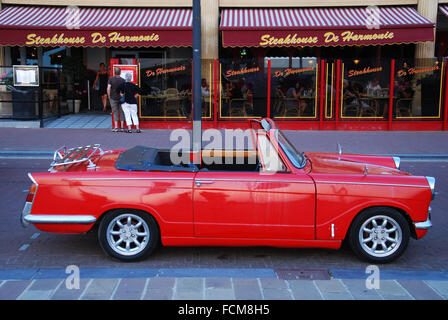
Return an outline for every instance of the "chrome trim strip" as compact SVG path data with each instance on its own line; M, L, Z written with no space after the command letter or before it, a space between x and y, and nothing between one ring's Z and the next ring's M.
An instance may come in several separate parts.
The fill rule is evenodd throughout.
M320 183L331 184L344 184L363 185L369 185L388 186L407 187L414 187L423 188L427 188L427 186L414 185L398 184L377 183L355 182L343 182L325 181L316 181L316 184Z
M203 180L212 181L227 181L246 182L275 182L294 183L301 183L314 184L314 182L312 181L304 181L284 180L277 180L279 179L274 180L270 180L250 179L240 179L220 178L213 178L211 179L205 179Z
M69 181L92 181L99 180L97 181L118 180L192 180L193 182L194 178L193 177L189 178L116 178L110 177L112 178L76 178L66 179ZM199 180L214 181L227 181L260 182L275 182L298 183L307 183L312 184L315 182L309 181L305 181L283 180L271 180L249 179L241 179L219 178L215 178L209 179L205 178L199 178Z
M25 217L26 217L30 214L32 206L32 203L30 202L25 202L24 208L23 208L21 216L21 223L24 228L28 227L30 223L26 221Z
M426 221L422 222L420 222L414 223L415 228L417 229L421 229L426 230L431 228L432 227L432 223L430 219L428 218Z
M146 178L141 177L139 178L125 177L121 178L115 177L110 177L106 178L70 178L66 180L71 181L98 181L117 180L193 180L193 177L189 178L177 178L179 177L173 178L168 178L170 177L164 178L156 178L158 177L150 178Z
M26 222L32 223L61 224L88 224L96 222L96 218L92 216L88 215L35 215L29 214L23 217Z
M435 197L435 185L436 179L433 177L427 176L425 177L428 182L429 186L431 190L432 195L432 199L436 198Z
M24 208L23 208L20 219L22 226L26 228L27 227L29 226L29 223L25 218L30 215L38 189L39 189L39 186L35 179L32 177L31 173L29 173L27 174L32 183L36 185L36 189L34 194L32 202L25 202Z
M401 160L400 157L395 157L394 155L393 159L395 163L396 169L399 170L400 170L400 164Z
M426 230L432 227L431 216L432 210L430 206L428 209L428 211L427 220L423 222L418 222L414 223L415 228L417 229L421 229Z
M29 173L27 174L29 178L34 184L38 185L35 179L33 178L31 173Z

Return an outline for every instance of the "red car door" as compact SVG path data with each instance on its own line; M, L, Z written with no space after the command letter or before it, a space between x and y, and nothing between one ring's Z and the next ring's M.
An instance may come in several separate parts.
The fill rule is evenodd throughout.
M201 171L196 174L194 186L193 202L194 220L194 232L196 237L223 238L292 239L314 239L315 215L315 189L313 181L306 174L300 175L289 173L278 173L266 175L255 172L223 172Z

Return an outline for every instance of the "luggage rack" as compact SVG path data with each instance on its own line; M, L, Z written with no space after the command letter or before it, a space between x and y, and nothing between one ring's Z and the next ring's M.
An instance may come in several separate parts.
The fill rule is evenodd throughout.
M89 161L87 169L93 169L97 166L91 161L91 157L99 152L99 155L103 155L105 152L100 148L100 144L95 144L73 148L67 150L65 146L62 147L56 150L53 156L53 162L51 163L49 171L51 172L54 167L59 166L72 164L84 162Z

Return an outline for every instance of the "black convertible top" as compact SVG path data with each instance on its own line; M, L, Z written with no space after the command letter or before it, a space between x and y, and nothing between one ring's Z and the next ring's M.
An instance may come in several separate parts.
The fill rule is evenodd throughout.
M198 167L191 163L184 165L183 164L177 165L172 164L169 158L170 150L162 150L154 148L141 146L136 146L128 150L121 152L115 164L115 168L119 170L132 171L166 171L173 172L177 171L194 172L198 172Z

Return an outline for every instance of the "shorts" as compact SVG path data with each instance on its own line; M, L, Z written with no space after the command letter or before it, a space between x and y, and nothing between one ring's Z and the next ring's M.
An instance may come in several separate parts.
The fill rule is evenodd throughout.
M112 112L113 113L114 121L124 121L125 119L125 117L122 109L121 104L119 100L110 99L110 101Z

